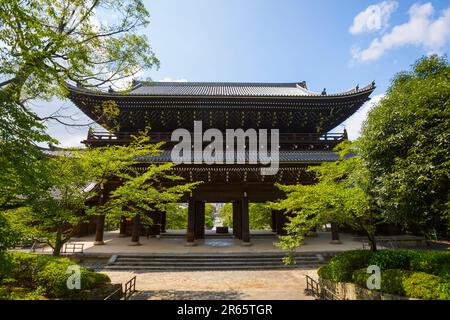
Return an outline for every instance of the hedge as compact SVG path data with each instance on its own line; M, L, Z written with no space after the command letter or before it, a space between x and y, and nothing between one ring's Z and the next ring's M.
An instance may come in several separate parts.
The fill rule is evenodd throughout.
M80 294L85 295L82 290L89 290L103 286L110 283L110 279L107 275L93 272L83 267L80 267L81 277L81 290L72 290L67 288L67 280L71 273L67 271L69 266L77 265L75 263L66 258L62 258L35 254L25 253L10 252L1 257L0 266L0 280L2 285L8 288L15 287L22 287L33 290L39 295L52 298L78 298ZM4 288L3 290L9 291Z
M372 253L370 251L360 250L350 251L344 252L332 258L329 262L325 267L320 268L318 272L320 277L333 281L338 282L347 282L352 280L352 275L354 271L361 268L366 267L370 257Z
M385 250L374 252L357 250L342 253L332 258L328 264L318 270L319 276L324 279L330 280L336 282L353 282L358 285L365 288L367 287L367 279L371 275L367 273L367 267L371 265L376 265L380 267L381 271L381 291L387 293L405 296L410 298L427 299L439 299L450 300L450 252L419 251L413 250Z

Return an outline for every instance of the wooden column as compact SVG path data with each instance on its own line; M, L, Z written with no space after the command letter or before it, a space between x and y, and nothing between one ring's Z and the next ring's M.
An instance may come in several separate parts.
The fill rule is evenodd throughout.
M105 215L99 215L97 218L94 245L104 245L104 231ZM108 196L108 189L102 185L101 187L100 204L102 205L106 203Z
M161 232L161 226L162 212L156 210L156 211L151 212L150 217L152 220L152 225L150 226L149 235L153 237L159 237Z
M285 229L285 226L288 220L285 214L281 211L277 211L276 214L276 231L278 235L286 235L287 233Z
M240 201L237 201L233 202L233 218L235 221L235 227L236 229L234 233L237 239L242 239L242 213L241 215L242 207L242 202Z
M340 242L339 229L338 224L334 223L331 223L331 229L332 241L329 243L334 244L342 244L341 240Z
M238 204L235 202L233 202L232 205L232 222L233 236L236 237L237 237L237 226L236 228L238 216L237 213L237 209L234 207Z
M187 242L186 244L189 245L194 245L195 235L195 222L196 218L195 213L195 203L194 199L190 198L189 197L188 206L188 221L186 238Z
M138 214L134 217L133 222L132 235L131 239L132 243L132 245L139 245L140 243L140 230L141 226L140 219L140 215Z
M121 237L125 237L126 235L126 218L125 216L121 216L120 220L120 224L119 235Z
M195 223L195 239L204 239L205 237L205 203L202 201L196 201L195 204L195 216L196 214Z
M249 217L249 204L248 197L244 196L241 202L242 209L241 210L242 231L242 245L246 245L250 244L250 238Z
M161 217L161 233L166 233L166 212L162 212Z
M271 226L272 232L277 232L276 221L277 219L276 214L277 214L275 210L272 210L271 215Z
M104 231L105 215L101 215L97 216L96 226L96 230L95 235L94 245L104 245L104 240L103 242L104 236Z

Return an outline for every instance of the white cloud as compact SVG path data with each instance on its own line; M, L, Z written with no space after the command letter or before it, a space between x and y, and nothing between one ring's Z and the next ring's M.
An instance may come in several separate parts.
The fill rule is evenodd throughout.
M360 135L360 131L363 123L367 118L368 113L375 105L379 103L384 96L384 94L380 94L375 96L369 101L364 104L360 109L343 123L331 132L342 132L344 128L347 130L348 136L350 140L356 140Z
M378 31L383 29L388 26L389 19L392 13L398 8L398 3L395 1L391 1L389 0L367 7L367 9L361 12L354 18L353 24L348 31L353 34L360 34L365 32Z
M391 31L380 38L375 38L367 49L353 48L352 52L353 59L362 62L378 59L388 50L408 45L413 45L421 47L429 53L437 53L450 39L450 7L443 11L442 15L434 20L432 16L435 10L430 2L422 5L415 4L410 8L409 13L410 18L407 23L395 26Z
M160 80L157 81L162 82L188 82L188 80L183 78L181 79L173 79L169 77L165 77L164 79Z

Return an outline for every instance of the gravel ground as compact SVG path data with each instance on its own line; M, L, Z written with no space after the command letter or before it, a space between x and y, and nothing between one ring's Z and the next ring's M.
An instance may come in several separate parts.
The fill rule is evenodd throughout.
M135 275L137 276L136 285L137 292L132 299L141 300L214 300L218 299L239 300L263 300L267 299L280 300L309 300L314 299L304 293L306 286L305 274L317 278L316 270L296 270L232 271L213 271L181 272L131 272L109 271L104 273L109 275L114 283L124 283Z

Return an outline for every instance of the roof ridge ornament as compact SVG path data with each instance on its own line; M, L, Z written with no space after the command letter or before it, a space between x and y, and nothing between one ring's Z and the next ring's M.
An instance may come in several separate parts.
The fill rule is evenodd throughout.
M323 96L327 95L326 88L324 88L321 94Z

